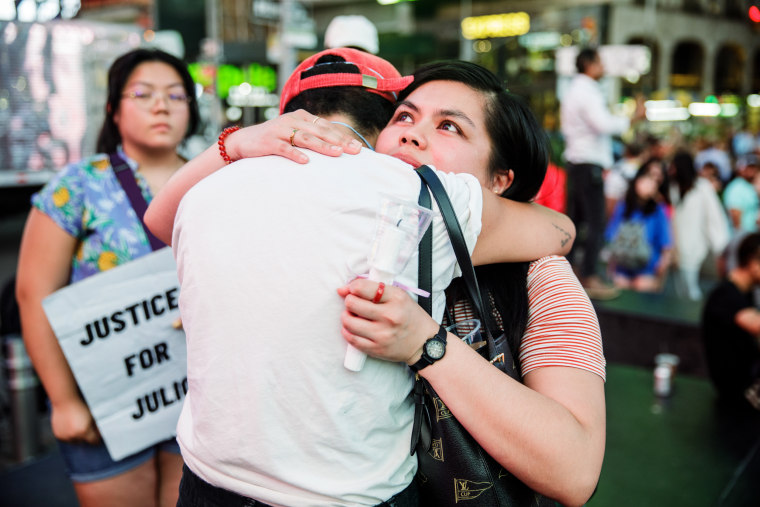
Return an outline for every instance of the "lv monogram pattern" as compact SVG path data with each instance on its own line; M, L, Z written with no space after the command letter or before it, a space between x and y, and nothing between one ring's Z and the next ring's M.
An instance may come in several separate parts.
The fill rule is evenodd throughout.
M425 451L418 449L419 470L417 476L417 481L420 488L421 505L440 507L465 505L465 507L556 507L554 502L534 492L501 466L482 449L462 426L430 386L425 384L425 398L431 409L435 412L431 418L431 447Z
M451 418L452 414L439 397L433 397L434 404L436 416L436 421L442 421L440 420Z
M455 502L470 500L478 498L483 492L493 487L493 483L487 482L476 482L463 479L458 479L454 478L455 486Z

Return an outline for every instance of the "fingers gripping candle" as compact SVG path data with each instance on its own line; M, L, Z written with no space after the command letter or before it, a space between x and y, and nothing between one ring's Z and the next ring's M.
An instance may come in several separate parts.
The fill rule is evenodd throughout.
M368 258L370 269L368 279L390 285L403 270L416 249L432 218L432 211L413 203L390 196L384 196L381 201L376 231ZM344 367L352 371L360 371L363 367L366 358L365 354L349 344L344 361Z

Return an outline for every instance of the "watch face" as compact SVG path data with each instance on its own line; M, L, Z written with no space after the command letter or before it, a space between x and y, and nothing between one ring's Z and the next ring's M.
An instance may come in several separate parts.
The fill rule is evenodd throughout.
M430 358L435 360L439 359L444 356L445 350L445 343L437 339L433 339L426 342L425 347L425 351Z

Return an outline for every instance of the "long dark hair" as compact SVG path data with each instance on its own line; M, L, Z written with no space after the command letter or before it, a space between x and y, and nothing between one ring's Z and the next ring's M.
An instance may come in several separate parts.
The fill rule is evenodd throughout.
M634 177L630 182L625 195L624 204L623 217L627 219L631 217L635 211L639 211L644 215L649 215L657 210L658 202L652 197L642 200L638 195L636 191L636 184L639 179L647 176L651 164L655 162L651 160L641 165Z
M148 62L160 62L168 65L175 69L180 76L187 96L191 99L188 104L189 110L188 128L184 138L186 139L195 132L200 120L200 116L197 103L195 99L195 86L185 64L177 58L163 51L156 49L139 48L128 52L117 58L110 67L108 73L108 88L105 118L98 137L96 149L99 153L114 153L122 140L121 135L114 120L114 116L118 111L121 103L124 87L132 73L138 65Z
M674 156L671 162L676 182L678 186L681 201L685 196L694 186L698 177L696 169L694 165L694 160L690 153L686 151L678 151Z
M548 139L532 112L521 98L507 91L502 82L492 73L479 65L462 61L448 61L429 64L419 68L414 74L414 81L399 94L399 100L403 100L419 87L432 81L450 81L462 83L481 93L485 99L486 127L489 133L492 151L489 160L489 179L506 170L513 170L514 178L512 184L501 195L512 200L527 202L535 196L543 183L548 163ZM506 334L515 357L526 326L528 313L527 278L529 262L496 264L475 267L484 303L491 301L491 314L482 317L493 330L500 329ZM456 280L447 291L447 303L450 308L455 302L466 298L466 292L463 285Z
M489 134L492 148L488 170L491 179L501 172L511 170L515 173L512 185L501 195L513 200L525 202L535 197L543 182L546 172L549 158L548 139L532 112L522 98L506 90L503 83L491 72L476 64L463 61L442 61L423 66L413 73L414 81L399 94L399 101L406 99L411 93L424 84L434 81L450 81L462 83L482 94L486 101L485 111L486 121L486 129Z

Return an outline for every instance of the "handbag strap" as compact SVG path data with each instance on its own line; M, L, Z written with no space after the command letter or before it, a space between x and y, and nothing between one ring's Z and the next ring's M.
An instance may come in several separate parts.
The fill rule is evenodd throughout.
M472 303L481 319L481 324L490 349L493 348L493 338L485 318L484 307L470 257L459 222L446 192L434 171L429 166L422 166L416 169L421 179L421 186L418 204L431 210L431 192L436 200L467 287ZM425 404L423 379L416 375L412 394L415 408L410 448L410 455L418 451L418 445L425 450L429 449L431 444L430 423L430 414ZM430 293L431 298L423 298L418 302L428 314L432 315L432 225L424 234L419 246L418 277L418 287ZM423 418L427 418L427 425L423 425Z
M419 247L418 280L418 287L430 293L431 297L423 298L418 298L419 305L430 315L432 315L432 224L426 230L420 242ZM418 204L427 209L432 209L431 197L427 187L422 179Z
M447 230L469 294L474 308L481 319L482 327L485 331L487 341L493 337L487 323L485 309L477 280L461 227L449 198L443 186L434 171L429 167L425 165L415 169L424 183L423 190L426 185L430 190L437 203ZM431 256L433 251L429 254L420 249L420 264L423 264L423 257L432 264ZM422 278L418 282L421 289L432 292L430 286L426 287L422 285ZM420 201L421 206L425 205Z
M112 168L118 180L126 194L147 236L152 250L154 251L166 246L163 242L154 236L147 227L144 222L144 215L147 209L148 205L138 185L130 167L124 159L115 152L109 155Z

